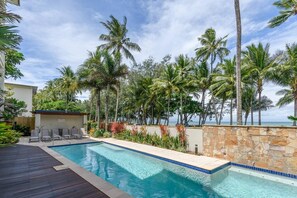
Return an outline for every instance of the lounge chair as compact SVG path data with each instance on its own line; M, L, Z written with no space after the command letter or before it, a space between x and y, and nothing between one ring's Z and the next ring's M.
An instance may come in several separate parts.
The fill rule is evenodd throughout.
M85 128L81 128L80 130L83 137L89 137L89 135L86 131Z
M52 132L52 138L55 140L61 140L62 138L59 134L59 129L53 129Z
M74 127L71 129L71 133L72 137L78 139L82 138L82 136L77 128Z
M50 131L49 129L42 129L41 132L41 140L44 141L51 141L52 140L51 136Z
M65 128L63 129L62 130L62 134L63 138L68 139L72 138L71 137L69 133L69 130Z
M31 130L31 135L29 139L29 142L39 142L39 130L37 129L33 130Z

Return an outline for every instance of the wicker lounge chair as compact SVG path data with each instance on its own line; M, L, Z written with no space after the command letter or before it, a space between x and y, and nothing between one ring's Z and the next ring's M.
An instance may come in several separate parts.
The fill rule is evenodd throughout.
M63 128L65 129L62 129L62 134L63 138L68 139L72 138L71 137L69 133L69 130L67 128Z
M52 138L55 140L61 140L62 138L59 134L59 129L53 129L52 132Z
M31 130L31 135L29 139L29 142L39 142L39 130L37 129L33 130Z
M71 136L74 138L78 139L82 138L82 135L81 134L77 128L73 127L71 130Z
M42 129L41 132L41 140L44 141L51 141L52 140L51 136L50 131L49 129Z

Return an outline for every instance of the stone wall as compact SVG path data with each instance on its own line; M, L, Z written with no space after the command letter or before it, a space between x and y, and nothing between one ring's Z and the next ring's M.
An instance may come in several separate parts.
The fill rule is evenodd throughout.
M192 127L187 127L186 130L186 134L188 142L188 151L195 152L195 145L197 144L199 153L202 153L203 149L203 144L202 139L203 141L202 132L202 128ZM161 136L160 126L146 126L147 132L147 133L152 135L155 133L160 136ZM170 136L174 136L174 137L178 135L178 133L176 129L176 127L170 126L168 127L170 135ZM132 125L127 125L127 129L132 129ZM138 128L139 130L141 126L138 126Z
M286 173L297 174L297 127L276 127L268 126L270 127L260 126L223 126L205 125L203 128L203 154L206 156L221 158L229 160L236 163L244 164L284 172Z

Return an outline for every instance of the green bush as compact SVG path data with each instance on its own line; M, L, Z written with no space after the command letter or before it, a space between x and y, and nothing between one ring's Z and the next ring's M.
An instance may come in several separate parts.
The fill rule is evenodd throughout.
M109 132L104 132L103 135L104 138L110 138L111 137L111 133Z
M132 131L126 130L125 131L115 134L115 136L114 137L118 139L131 141L134 142L156 146L169 149L176 150L182 152L186 152L186 146L180 140L179 136L175 137L172 137L168 135L163 135L163 137L161 137L155 133L152 135L140 132L141 133L130 132Z
M22 133L17 132L11 129L11 126L10 126L5 123L0 123L0 144L4 145L7 144L12 144L17 143L22 134Z
M93 133L93 137L98 138L99 137L103 137L104 131L105 130L100 129L98 130L97 130Z

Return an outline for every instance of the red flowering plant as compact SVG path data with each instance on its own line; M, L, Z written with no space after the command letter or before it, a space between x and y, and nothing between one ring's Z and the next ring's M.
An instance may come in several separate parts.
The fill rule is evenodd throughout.
M131 135L137 135L138 133L138 129L137 125L134 125L132 126Z
M165 137L169 136L169 132L168 127L169 126L163 125L158 126L160 127L161 134L162 138Z
M178 125L176 125L176 127L178 134L179 140L182 146L185 147L186 147L187 142L186 133L186 127L184 125L180 124Z
M122 132L125 130L125 126L124 123L117 122L113 122L109 124L109 130L114 134Z

